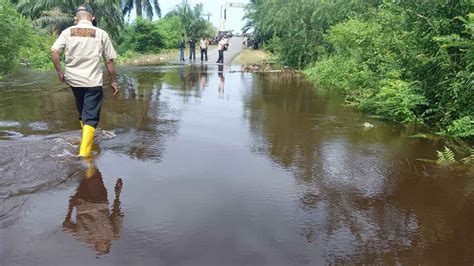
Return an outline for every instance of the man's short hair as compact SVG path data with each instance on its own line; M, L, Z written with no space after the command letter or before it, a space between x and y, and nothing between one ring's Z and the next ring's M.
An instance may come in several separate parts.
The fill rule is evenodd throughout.
M76 14L81 11L85 11L91 13L89 14L93 15L93 11L90 5L86 4L85 5L81 5L76 8L75 12Z

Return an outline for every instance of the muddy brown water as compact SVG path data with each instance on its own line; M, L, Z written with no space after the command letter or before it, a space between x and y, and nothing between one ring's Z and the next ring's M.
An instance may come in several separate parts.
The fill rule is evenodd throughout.
M344 105L341 97L330 91L315 88L299 76L289 73L245 73L231 72L238 66L226 67L220 71L215 65L140 67L119 69L122 93L114 99L107 90L100 126L104 130L95 149L98 154L93 164L74 159L80 134L71 91L56 82L55 74L23 71L0 85L0 265L318 265L331 263L474 264L474 170L466 167L441 168L416 160L422 158L434 159L441 144L434 141L409 138L417 130L377 120ZM365 122L373 124L372 128L363 127Z

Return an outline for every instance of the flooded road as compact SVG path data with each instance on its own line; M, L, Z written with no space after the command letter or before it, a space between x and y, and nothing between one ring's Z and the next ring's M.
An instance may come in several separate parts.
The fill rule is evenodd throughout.
M473 264L474 258L474 170L470 168L438 168L417 160L421 158L434 159L441 144L433 141L409 138L417 130L373 119L343 104L342 98L332 92L315 88L298 76L290 73L245 73L233 72L239 66L226 66L220 71L216 65L139 67L119 69L122 92L115 98L106 90L98 143L94 150L99 154L93 163L80 162L70 154L77 154L80 132L72 94L69 89L57 84L55 74L23 72L9 80L0 83L0 265L317 265L333 263ZM363 127L367 121L375 127Z

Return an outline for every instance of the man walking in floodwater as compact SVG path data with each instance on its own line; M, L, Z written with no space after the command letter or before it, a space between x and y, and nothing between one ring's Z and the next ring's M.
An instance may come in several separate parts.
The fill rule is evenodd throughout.
M68 28L63 31L51 48L52 55L52 59L60 81L65 82L70 85L74 95L79 116L80 123L83 130L79 154L80 157L89 157L91 152L95 131L100 118L100 112L103 101L103 94L102 90L103 80L103 75L100 63L102 57L104 58L111 81L111 85L114 96L120 91L116 79L116 74L113 60L116 58L116 52L108 35L105 31L93 26L92 21L94 20L92 8L88 5L81 5L76 9L75 18L78 23L74 26ZM64 51L65 55L65 71L63 72L60 62L60 53Z

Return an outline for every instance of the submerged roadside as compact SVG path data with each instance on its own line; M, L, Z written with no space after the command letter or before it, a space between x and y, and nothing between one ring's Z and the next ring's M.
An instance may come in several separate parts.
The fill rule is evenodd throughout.
M300 70L292 68L292 70L300 73L317 88L340 93L345 99L344 104L358 109L377 119L403 125L413 133L409 137L415 139L426 139L438 143L437 156L435 160L420 160L440 165L449 166L459 164L473 165L474 161L474 143L473 139L474 125L471 117L467 116L454 122L450 127L444 127L431 121L426 121L418 116L416 112L420 107L428 105L427 99L416 94L412 89L413 84L397 80L389 80L381 86L379 95L362 94L360 89L349 89L340 86L355 79L352 75L358 75L342 67L348 62L341 61L337 64L331 63L333 68L329 70L325 60L321 60ZM242 72L265 72L280 71L291 68L283 65L278 53L273 54L264 50L245 49L242 53L233 60L234 64L242 65ZM370 123L365 123L364 127L370 128L374 126ZM341 75L347 76L345 80L334 81L341 78ZM341 67L335 75L336 64Z

